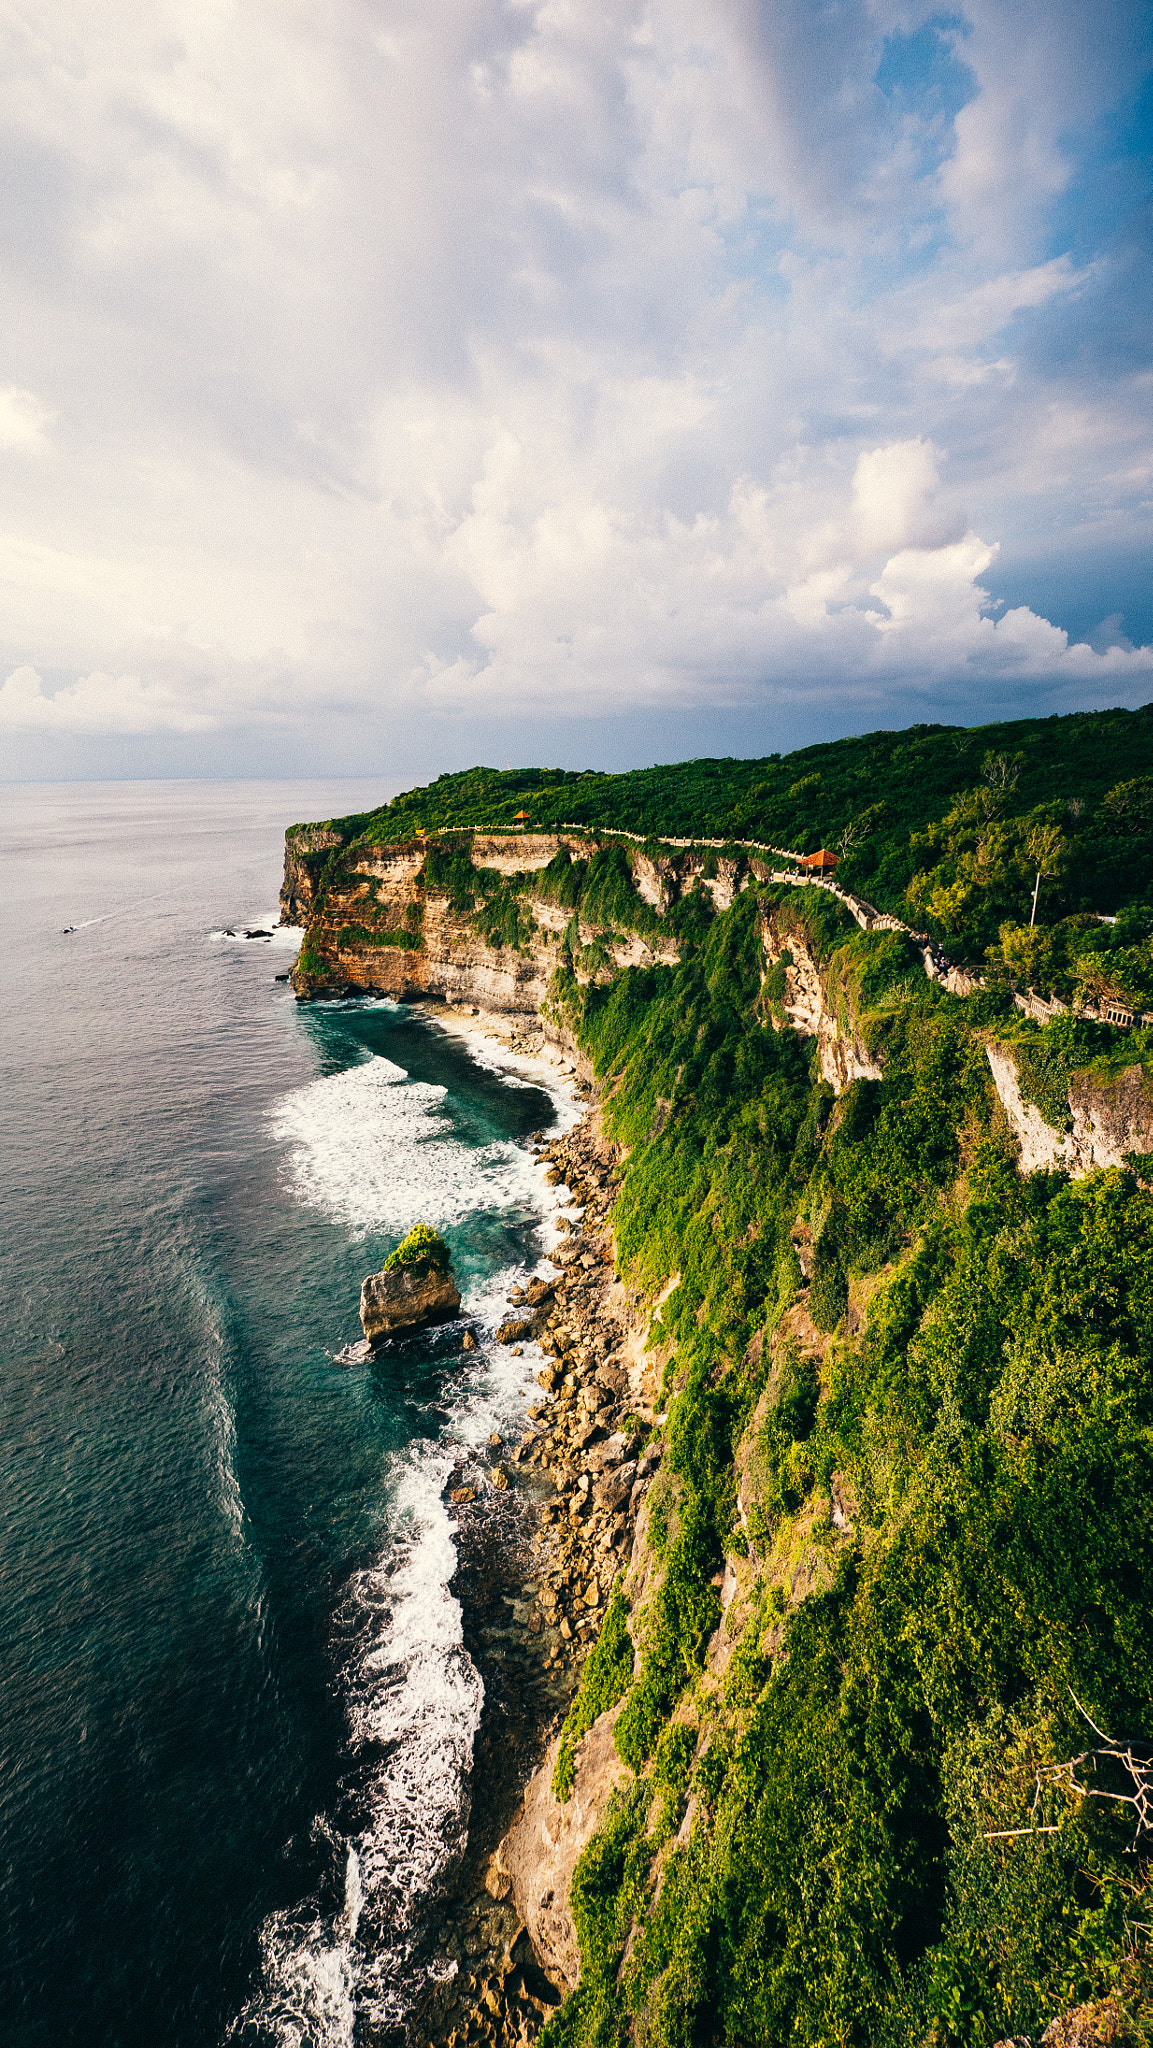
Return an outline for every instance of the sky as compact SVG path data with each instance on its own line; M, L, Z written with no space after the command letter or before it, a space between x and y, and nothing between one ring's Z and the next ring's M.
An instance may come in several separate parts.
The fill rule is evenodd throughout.
M358 773L415 781L474 761L622 767L698 754L762 754L849 732L933 719L961 723L1153 700L1152 11L1140 0L976 0L953 11L874 0L242 0L0 0L0 778Z

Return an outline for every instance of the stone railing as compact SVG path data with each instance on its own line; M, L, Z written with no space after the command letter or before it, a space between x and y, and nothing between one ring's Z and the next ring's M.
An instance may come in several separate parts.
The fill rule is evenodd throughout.
M1153 1026L1153 1012L1140 1012L1118 1002L1108 1000L1099 1004L1084 1004L1076 1014L1080 1016L1121 1029ZM1014 994L1014 1003L1027 1016L1044 1026L1056 1015L1069 1015L1069 1006L1055 997L1047 1000L1032 991Z

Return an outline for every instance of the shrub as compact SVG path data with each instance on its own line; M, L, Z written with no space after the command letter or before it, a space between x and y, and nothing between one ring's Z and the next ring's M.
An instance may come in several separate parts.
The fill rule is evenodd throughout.
M345 948L364 946L383 948L395 948L408 951L418 951L424 943L420 932L400 927L392 930L370 929L359 923L340 927L336 936L338 947Z
M599 1636L585 1664L579 1687L563 1723L552 1783L553 1796L562 1803L570 1797L575 1777L575 1748L597 1719L623 1696L632 1680L634 1655L628 1628L628 1607L618 1586L614 1589Z
M447 1270L452 1262L447 1242L432 1227L419 1223L414 1225L385 1261L382 1270L386 1272L405 1265L429 1264L439 1270Z

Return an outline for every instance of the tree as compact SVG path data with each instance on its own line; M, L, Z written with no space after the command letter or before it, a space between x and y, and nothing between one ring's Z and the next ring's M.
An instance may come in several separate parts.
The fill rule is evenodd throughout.
M1026 851L1036 870L1036 877L1030 921L1031 927L1035 922L1041 880L1058 874L1065 852L1065 842L1059 828L1053 825L1042 825L1036 827L1030 832L1026 841Z
M1106 794L1103 800L1103 810L1114 829L1128 836L1139 836L1153 830L1153 777L1143 776L1118 784Z

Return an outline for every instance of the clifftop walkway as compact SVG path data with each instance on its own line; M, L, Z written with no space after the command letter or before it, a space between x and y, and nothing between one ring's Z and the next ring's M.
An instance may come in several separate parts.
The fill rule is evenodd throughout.
M891 930L904 932L923 955L930 979L940 979L950 987L949 976L965 980L969 987L952 991L965 994L981 984L964 969L954 968L929 934L916 931L893 914L883 912L831 879L794 868L787 870L776 869L762 879L789 886L821 888L839 898L864 931ZM696 847L730 851L739 857L751 852L800 864L806 857L793 850L757 842L709 838L675 838L662 835L641 835L616 827L609 828L565 824L559 830L626 838L638 845L655 844L681 850Z
M930 935L913 929L892 913L883 912L830 879L795 868L787 870L775 869L763 879L778 885L822 888L842 902L865 931L895 930L904 933L921 955L926 975L954 995L966 996L988 985L982 976L952 963ZM757 842L709 838L677 838L633 833L622 828L566 825L558 829L606 836L624 837L639 845L653 844L681 849L703 846L741 856L752 852L798 864L806 858L793 850ZM1139 1012L1119 1003L1107 1001L1099 1005L1086 1005L1078 1014L1119 1029L1153 1026L1153 1012ZM1031 992L1013 992L1015 1006L1042 1026L1057 1015L1069 1014L1068 1006L1054 998L1048 1001Z

